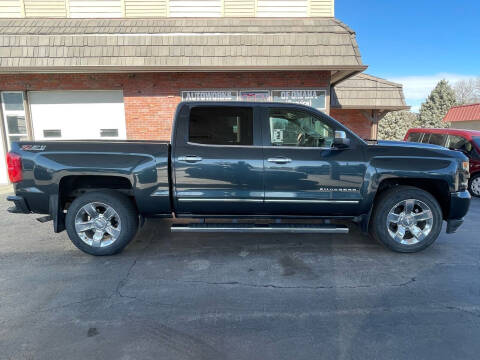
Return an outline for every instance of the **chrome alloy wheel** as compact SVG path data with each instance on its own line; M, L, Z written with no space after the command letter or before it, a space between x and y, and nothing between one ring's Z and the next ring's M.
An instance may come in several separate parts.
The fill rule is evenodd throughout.
M426 238L432 230L433 222L433 214L429 206L420 200L412 199L408 199L398 203L392 208L388 214L386 223L389 234L398 243L406 245L413 245L418 243Z
M85 205L78 211L75 217L75 230L80 239L88 245L94 247L105 247L114 243L120 235L121 231L121 221L119 215L111 206L98 202L93 202Z
M473 179L472 180L470 186L470 188L473 194L477 196L480 196L480 176L477 176Z

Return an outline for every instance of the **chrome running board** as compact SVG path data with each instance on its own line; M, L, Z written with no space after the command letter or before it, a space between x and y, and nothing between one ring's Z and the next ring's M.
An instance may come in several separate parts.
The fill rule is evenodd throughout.
M347 234L349 231L348 227L343 225L323 224L260 224L238 223L191 223L189 224L175 224L171 226L171 232L219 232L252 233L309 233L332 234Z

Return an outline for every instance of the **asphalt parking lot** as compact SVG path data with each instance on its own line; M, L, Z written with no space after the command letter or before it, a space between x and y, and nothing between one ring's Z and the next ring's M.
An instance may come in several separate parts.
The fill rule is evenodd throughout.
M480 351L480 199L475 199L466 222L456 235L443 234L433 246L421 253L408 255L392 253L354 230L348 235L280 235L202 234L170 234L168 220L149 220L132 244L119 256L96 258L82 253L71 244L65 233L53 234L51 223L41 224L32 216L6 214L7 202L0 200L0 359L297 359L478 359Z

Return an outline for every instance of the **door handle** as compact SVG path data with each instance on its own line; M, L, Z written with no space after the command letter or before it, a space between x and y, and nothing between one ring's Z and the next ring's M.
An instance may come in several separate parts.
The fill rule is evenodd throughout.
M182 156L178 158L179 161L194 162L199 162L203 160L202 158L198 156L188 155L186 156Z
M289 158L282 157L279 157L275 158L268 158L268 160L266 161L279 164L283 164L290 163L292 160Z

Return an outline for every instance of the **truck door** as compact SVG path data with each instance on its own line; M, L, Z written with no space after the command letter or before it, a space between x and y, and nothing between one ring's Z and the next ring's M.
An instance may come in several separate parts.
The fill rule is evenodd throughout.
M335 148L333 144L335 130L346 130L329 117L319 114L311 113L306 110L285 105L277 107L263 107L263 122L265 185L265 210L271 214L322 215L350 215L358 211L361 198L361 188L365 172L364 156L360 140L348 132L347 136L352 136L351 146L344 148Z
M176 124L173 147L174 201L178 214L201 214L212 215L253 214L262 212L264 195L263 182L263 160L261 126L253 106L236 105L232 106L224 105L215 106L209 105L187 105L180 111Z

